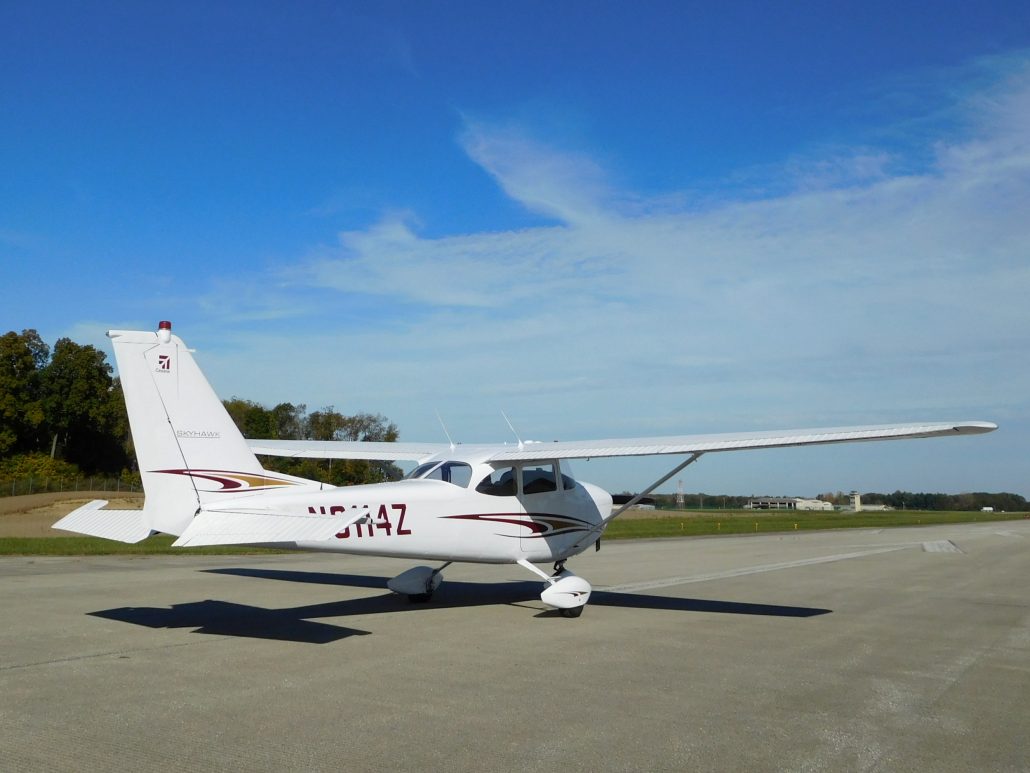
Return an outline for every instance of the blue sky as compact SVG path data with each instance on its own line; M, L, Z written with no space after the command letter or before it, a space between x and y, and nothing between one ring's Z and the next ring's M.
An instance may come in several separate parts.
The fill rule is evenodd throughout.
M0 6L0 329L36 328L52 344L60 335L107 348L102 331L174 321L221 395L385 414L408 440L443 440L436 413L460 441L509 440L503 410L525 439L566 439L872 423L916 419L986 419L1003 426L993 435L962 439L712 456L683 474L687 491L810 495L832 490L1030 491L1030 9L1023 3L937 3L463 2L304 3L9 2ZM662 460L579 463L578 474L615 490L638 488L665 471Z

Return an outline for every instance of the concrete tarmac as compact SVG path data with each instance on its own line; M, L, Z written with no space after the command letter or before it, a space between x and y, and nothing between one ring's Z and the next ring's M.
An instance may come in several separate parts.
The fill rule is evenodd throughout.
M594 596L580 619L565 619L541 605L539 582L518 566L453 565L430 605L412 604L385 591L385 580L410 565L396 560L327 555L0 558L0 768L4 771L321 771L325 770L714 771L1030 771L1030 520L1001 523L742 537L613 542L568 564L594 584Z

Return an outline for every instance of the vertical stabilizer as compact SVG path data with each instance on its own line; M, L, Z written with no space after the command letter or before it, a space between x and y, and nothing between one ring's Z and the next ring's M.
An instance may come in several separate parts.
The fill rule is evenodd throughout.
M158 332L108 331L114 350L145 494L144 521L153 530L178 535L183 532L203 504L210 501L260 490L300 484L308 482L264 471L181 339L171 333L170 323L162 322Z

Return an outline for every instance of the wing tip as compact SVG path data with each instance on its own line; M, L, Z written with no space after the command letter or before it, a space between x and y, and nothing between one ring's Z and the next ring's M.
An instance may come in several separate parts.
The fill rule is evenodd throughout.
M998 429L998 424L986 421L966 421L955 423L953 429L960 434L982 434L991 432Z

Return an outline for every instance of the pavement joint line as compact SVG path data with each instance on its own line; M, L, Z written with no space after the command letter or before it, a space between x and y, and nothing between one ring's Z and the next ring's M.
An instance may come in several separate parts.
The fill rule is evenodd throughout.
M833 555L771 564L766 564L727 571L667 578L598 588L599 591L616 592L632 592L656 589L678 585L696 583L731 578L780 570L827 563L903 550L910 546L884 547L871 550Z

